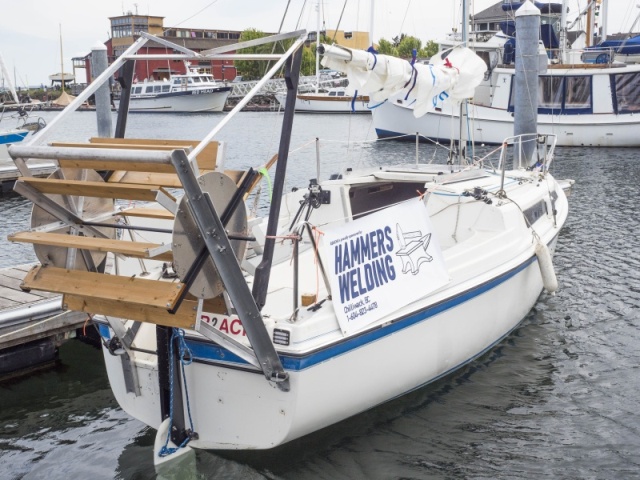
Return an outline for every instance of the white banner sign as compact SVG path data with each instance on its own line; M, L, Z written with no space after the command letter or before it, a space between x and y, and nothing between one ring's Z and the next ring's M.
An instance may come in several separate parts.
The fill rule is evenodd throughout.
M334 306L342 331L347 334L360 329L423 297L444 285L449 281L437 240L432 228L424 203L417 198L364 217L332 229L325 229L322 240L324 257L329 275Z

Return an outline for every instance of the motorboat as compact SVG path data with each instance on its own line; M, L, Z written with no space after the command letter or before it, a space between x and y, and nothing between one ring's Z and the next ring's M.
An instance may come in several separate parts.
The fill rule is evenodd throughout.
M216 81L210 73L200 73L197 68L187 65L186 74L172 74L168 78L160 80L146 80L135 85L132 89L130 97L129 112L158 113L162 112L177 113L221 112L232 89L231 87Z
M27 274L21 287L63 294L65 308L86 312L99 330L110 386L123 411L157 430L154 461L158 466L194 449L269 449L314 432L441 378L490 350L518 327L543 291L558 288L551 257L569 211L565 192L551 174L555 136L510 136L493 156L462 160L456 165L388 164L381 158L379 167L358 170L347 167L340 173L284 193L299 68L306 31L251 40L250 46L289 39L290 47L267 72L264 82L284 66L288 89L277 156L254 159L259 168L238 172L224 171L223 148L214 138L261 87L261 83L200 141L181 143L159 133L157 138L92 138L87 144L43 145L43 131L26 144L12 146L9 153L18 163L40 158L56 158L61 169L47 179L21 178L14 189L35 203L30 229L10 235L12 241L32 243L40 263ZM276 169L268 215L249 218L244 200L273 161ZM477 65L466 51L465 61L434 70L448 95L465 95L465 64ZM142 32L140 39L93 82L61 116L67 115L153 36ZM380 58L377 66L392 64L410 76L413 68L406 61ZM211 59L238 48L232 45L207 52ZM370 77L369 87L388 74ZM535 157L522 153L535 146ZM112 172L104 178L94 170Z

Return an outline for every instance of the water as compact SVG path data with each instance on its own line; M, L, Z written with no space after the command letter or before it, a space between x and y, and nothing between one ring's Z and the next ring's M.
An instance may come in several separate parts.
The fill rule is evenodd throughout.
M559 149L557 153L554 174L559 178L573 178L577 181L570 199L570 216L560 237L555 262L561 289L555 296L542 296L521 327L499 346L460 371L418 391L276 449L256 452L196 452L195 461L170 478L314 479L587 478L640 478L640 417L638 411L640 319L640 221L636 212L637 187L640 182L640 151L632 149ZM152 446L155 432L121 411L111 394L99 351L73 340L62 347L60 368L0 386L0 477L9 479L78 478L157 479L152 463ZM291 156L294 182L303 186L309 176L302 173L303 167L315 172L315 136L322 138L323 177L343 164L371 164L378 155L394 154L394 162L414 155L414 145L383 144L349 145L331 141L372 137L370 121L367 117L331 116L299 116L293 134L293 148L313 142ZM273 155L277 144L271 123L275 114L247 114L227 132L229 168L255 166ZM19 198L2 198L0 206L5 222L0 227L0 267L33 260L30 248L8 244L3 238L27 221L30 208ZM135 116L131 117L130 126L171 122L176 138L196 137L221 116ZM76 140L92 136L86 116L77 126L62 133ZM433 148L421 149L422 159L431 159ZM150 125L146 127L148 137L154 133Z

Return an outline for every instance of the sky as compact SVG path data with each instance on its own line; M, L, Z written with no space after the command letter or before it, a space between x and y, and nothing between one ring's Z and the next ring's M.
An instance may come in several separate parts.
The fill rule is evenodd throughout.
M194 0L182 1L170 0L106 1L66 0L62 2L46 2L42 0L22 0L3 3L0 18L0 52L9 71L14 73L17 86L49 84L48 76L61 71L61 44L64 72L72 72L71 58L87 55L93 46L107 41L110 34L109 18L131 12L143 15L163 16L165 26L238 30L250 28L274 32L278 30L288 3L290 4L282 30L288 31L300 28L316 30L315 0ZM425 43L429 40L437 41L460 24L460 0L375 0L374 39L384 38L390 39L402 32L417 37ZM348 0L339 29L346 31L368 31L370 23L370 0ZM639 0L609 0L609 32L628 31L640 11L634 6ZM336 28L345 0L322 0L324 7L324 20L327 30ZM471 0L471 14L480 12L498 0ZM587 0L569 0L570 16L586 6ZM85 81L85 70L77 70L77 82Z

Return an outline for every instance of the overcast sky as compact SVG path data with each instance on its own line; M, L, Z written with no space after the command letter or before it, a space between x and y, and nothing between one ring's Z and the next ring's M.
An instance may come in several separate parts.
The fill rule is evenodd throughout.
M14 72L19 86L49 84L48 76L61 71L60 50L60 29L62 33L62 47L65 72L72 72L71 58L86 55L96 43L103 43L109 38L110 28L109 17L118 16L130 11L145 15L163 16L165 26L238 30L254 28L264 31L277 31L289 0L194 0L114 1L65 0L61 2L46 2L42 0L27 0L11 1L3 0L0 18L0 51L10 72ZM416 36L424 42L441 38L460 23L460 0L376 0L375 9L374 37L390 39L400 33ZM300 18L299 27L314 31L316 26L315 0L290 0L290 5L282 31L295 29ZM639 0L610 0L609 32L628 31L639 10L634 6ZM340 30L367 31L370 23L369 0L349 0L340 25ZM323 0L325 12L324 17L326 28L333 30L337 25L345 0ZM471 0L471 13L482 11L498 0ZM587 0L570 0L570 11L574 14L586 5ZM84 80L84 70L77 72L79 82Z

